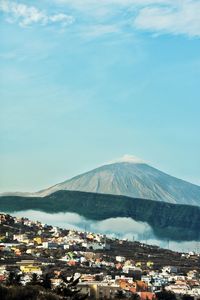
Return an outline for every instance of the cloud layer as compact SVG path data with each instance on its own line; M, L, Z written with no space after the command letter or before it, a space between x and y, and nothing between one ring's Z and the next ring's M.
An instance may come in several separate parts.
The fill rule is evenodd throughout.
M198 247L199 250L200 243L195 241L183 242L168 241L162 240L158 240L155 236L151 227L147 223L143 222L138 222L130 218L111 218L101 221L95 221L89 220L75 213L62 213L50 214L38 211L28 210L30 211L26 211L16 212L12 214L18 217L22 217L23 216L33 220L38 220L51 225L58 226L64 228L77 230L84 231L84 230L104 234L111 237L116 237L121 239L136 240L146 243L161 246L159 247L169 248L176 251L194 251Z
M63 26L69 25L70 24L74 22L74 18L72 16L62 13L57 14L49 15L43 11L40 10L33 6L29 6L25 4L12 1L9 1L4 0L0 1L0 11L8 15L8 16L7 20L12 23L17 22L18 22L20 26L25 27L34 24L40 24L44 25L48 24L59 23Z

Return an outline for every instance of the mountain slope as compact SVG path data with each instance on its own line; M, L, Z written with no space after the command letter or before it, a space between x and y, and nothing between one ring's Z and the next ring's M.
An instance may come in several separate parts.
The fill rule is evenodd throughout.
M102 166L93 170L75 177L62 183L36 193L37 196L45 196L60 190L69 190L89 192L109 194L117 195L121 195L138 198L142 198L172 203L194 205L200 206L200 187L185 181L176 178L166 174L142 162L137 162L129 160L131 161L122 161Z
M0 197L0 211L5 212L12 212L30 210L38 210L50 213L65 212L73 212L81 215L88 219L95 220L104 220L109 218L122 217L128 217L138 221L146 222L151 226L156 236L163 238L161 239L186 240L199 240L200 236L199 232L200 224L200 207L173 204L143 199L133 198L122 196L70 191L59 191L43 198L37 197L30 197L8 196Z

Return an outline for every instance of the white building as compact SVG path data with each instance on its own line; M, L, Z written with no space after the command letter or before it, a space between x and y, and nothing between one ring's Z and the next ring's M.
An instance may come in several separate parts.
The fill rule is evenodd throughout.
M121 263L125 262L126 258L122 256L116 256L116 261L120 263Z

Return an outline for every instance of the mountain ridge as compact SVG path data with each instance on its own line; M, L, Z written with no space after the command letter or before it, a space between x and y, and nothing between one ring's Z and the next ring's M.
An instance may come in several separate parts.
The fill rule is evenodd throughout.
M77 191L101 193L105 194L122 195L130 197L136 197L172 203L194 205L200 206L200 188L199 186L167 174L143 162L142 163L122 162L116 162L110 164L104 165L82 174L76 176L70 179L55 185L47 189L41 190L35 194L39 196L45 196L50 194L59 190L70 190Z
M34 193L5 193L0 195L1 196L11 196L44 197L60 190L66 190L87 192L126 196L134 198L148 199L153 200L171 203L193 205L200 206L200 186L188 182L170 175L151 166L144 161L135 157L126 154L123 158L103 165L94 169L78 175L47 188Z

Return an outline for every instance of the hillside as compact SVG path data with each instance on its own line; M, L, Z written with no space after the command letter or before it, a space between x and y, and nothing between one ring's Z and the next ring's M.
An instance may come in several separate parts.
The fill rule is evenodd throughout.
M147 222L152 228L154 232L158 237L177 240L198 240L200 236L199 234L200 222L200 208L198 207L185 205L179 205L136 198L131 198L123 196L109 195L71 191L60 191L45 197L31 197L8 196L0 197L0 211L5 212L9 212L29 210L39 210L50 213L65 212L75 212L89 219L96 220L102 220L113 217L129 217L137 221Z

